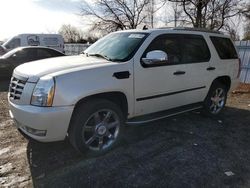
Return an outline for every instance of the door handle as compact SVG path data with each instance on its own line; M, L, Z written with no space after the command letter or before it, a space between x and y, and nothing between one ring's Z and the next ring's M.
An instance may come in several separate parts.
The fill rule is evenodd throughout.
M182 75L186 73L185 71L177 71L172 74L176 75Z
M214 67L208 67L207 70L210 71L217 69Z

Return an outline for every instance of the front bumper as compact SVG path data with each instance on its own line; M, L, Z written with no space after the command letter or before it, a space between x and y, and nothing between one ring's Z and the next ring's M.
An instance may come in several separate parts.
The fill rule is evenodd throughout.
M9 111L11 117L15 120L17 128L21 129L22 132L28 136L38 141L43 142L47 142L64 140L66 136L73 110L75 106L55 107L38 107L30 105L18 105L13 103L9 101L10 110ZM34 135L27 131L28 130L23 127L27 127L36 130L44 130L47 134L43 136Z

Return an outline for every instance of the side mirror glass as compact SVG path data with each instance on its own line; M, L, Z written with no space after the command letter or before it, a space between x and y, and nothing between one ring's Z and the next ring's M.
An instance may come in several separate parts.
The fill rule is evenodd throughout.
M165 51L158 50L154 50L152 51L151 51L146 54L146 58L142 58L143 63L145 63L147 65L158 64L162 64L167 63L168 59L168 57L167 53L163 52Z

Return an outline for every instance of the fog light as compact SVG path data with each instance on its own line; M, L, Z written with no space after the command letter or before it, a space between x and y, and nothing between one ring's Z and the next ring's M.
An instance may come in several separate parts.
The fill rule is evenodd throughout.
M24 126L20 127L20 128L26 131L31 134L38 136L46 136L46 132L48 131L44 130L39 130L31 128L26 126Z

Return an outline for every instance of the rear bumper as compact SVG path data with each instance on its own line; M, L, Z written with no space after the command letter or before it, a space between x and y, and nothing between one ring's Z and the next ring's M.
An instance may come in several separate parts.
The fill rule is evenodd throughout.
M25 134L29 137L41 142L47 142L64 140L67 134L67 132L74 107L73 106L59 107L39 107L28 105L17 105L9 101L10 110L9 111L11 118L13 118L16 123L17 128L18 128ZM39 130L45 132L44 136L39 136L28 130Z

